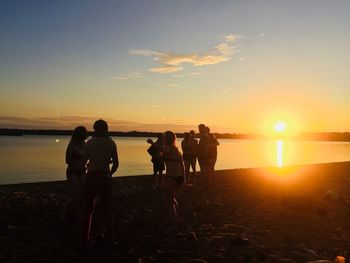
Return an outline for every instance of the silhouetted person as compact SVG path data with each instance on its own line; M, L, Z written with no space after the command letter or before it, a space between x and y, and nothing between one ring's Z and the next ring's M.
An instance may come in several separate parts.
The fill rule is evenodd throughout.
M210 133L210 128L206 126L206 130L209 137L208 157L208 162L207 160L208 168L208 174L212 179L215 175L215 166L217 159L217 146L220 145L220 144L216 138L216 137L214 134Z
M71 197L65 206L63 210L60 215L60 219L65 222L70 219L81 219L82 215L83 203L83 196L85 185L85 178L86 168L85 166L86 144L85 140L87 139L88 135L86 128L82 126L75 127L75 129L68 145L66 151L65 159L67 164L66 176Z
M184 138L181 143L182 150L183 154L183 158L185 169L185 182L188 183L192 183L195 181L196 171L196 152L198 143L196 139L194 137L194 131L191 131L191 133L186 133L184 134ZM190 168L191 166L193 172L192 177L190 174Z
M116 144L108 135L108 126L106 121L102 120L97 120L94 124L94 135L87 143L87 163L86 194L86 201L85 220L84 220L82 236L83 240L83 245L87 245L90 238L90 232L92 216L96 197L99 195L105 226L105 233L104 237L107 244L112 244L113 238L113 225L112 202L112 184L111 180L112 176L116 171L119 164ZM112 168L110 169L109 165L112 161Z
M159 187L161 184L163 171L165 170L164 159L163 161L162 150L164 145L163 142L163 134L159 134L158 137L157 141L154 143L150 138L146 141L151 144L147 151L152 157L151 162L152 160L153 166L153 188ZM156 184L157 175L158 177L158 181Z
M179 221L178 214L178 203L176 199L176 194L178 189L180 188L184 181L184 166L181 153L176 146L176 134L170 131L166 131L164 135L164 145L163 154L166 166L166 175L168 179L164 182L164 187L162 187L163 197L163 201L165 202L166 216L171 227L177 230Z
M200 139L198 144L197 151L198 162L200 167L202 177L203 176L207 176L209 173L208 157L209 145L209 136L207 132L206 127L204 124L199 124L198 129L199 129Z

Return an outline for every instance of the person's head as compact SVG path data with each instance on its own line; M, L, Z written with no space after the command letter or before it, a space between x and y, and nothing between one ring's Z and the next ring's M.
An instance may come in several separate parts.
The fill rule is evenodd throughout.
M193 130L190 131L190 136L191 138L195 138L195 131Z
M100 119L96 121L93 126L95 133L95 135L107 135L108 131L108 126L107 122L101 119Z
M205 133L206 131L206 126L203 124L199 124L198 127L200 133Z
M208 133L209 135L210 131L210 128L206 126L205 129L206 129L206 133Z
M175 145L176 138L176 134L174 132L170 131L166 131L164 134L164 144L167 146L171 146Z
M158 142L159 141L163 141L163 134L161 133L159 133L157 137Z
M88 133L85 127L81 126L79 126L74 129L71 139L71 141L79 143L85 141L87 139L88 135Z
M190 138L190 133L186 132L184 134L184 138L185 140L189 140Z

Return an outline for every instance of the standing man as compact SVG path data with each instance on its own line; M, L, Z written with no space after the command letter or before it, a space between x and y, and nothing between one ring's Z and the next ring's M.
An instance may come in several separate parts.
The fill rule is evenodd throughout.
M112 245L113 239L113 224L112 201L112 184L111 180L112 176L116 171L119 165L116 143L108 136L108 125L106 121L100 119L95 122L93 127L94 129L94 135L87 143L86 157L87 161L86 195L85 211L82 234L82 246L87 245L90 239L90 232L92 216L97 195L99 195L100 201L102 207L105 226L105 240L108 245ZM112 162L112 168L108 167Z
M192 168L193 174L192 181L194 184L197 180L196 168L197 152L198 142L196 138L195 139L195 134L194 130L191 130L190 133L190 143L192 150L194 154L191 159L190 162L190 164Z
M201 175L203 178L203 176L207 177L209 173L208 160L209 143L210 143L209 139L209 135L207 133L206 126L203 124L199 124L198 128L199 130L200 138L197 149L197 153L198 161L200 168Z

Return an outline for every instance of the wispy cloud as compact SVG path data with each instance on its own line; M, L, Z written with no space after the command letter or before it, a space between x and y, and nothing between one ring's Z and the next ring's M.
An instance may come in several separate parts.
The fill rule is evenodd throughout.
M143 73L139 72L131 72L126 74L118 76L113 76L112 78L116 80L122 80L135 79L139 79L144 78L144 77Z
M190 72L192 73L182 74L173 74L172 76L174 77L181 78L189 76L196 76L202 74L201 72Z
M113 79L118 80L127 80L127 78L126 77L122 77L116 76L117 77L113 77Z
M235 51L235 45L240 37L241 36L230 34L225 36L223 42L213 47L210 51L203 53L196 53L180 54L172 52L166 52L156 51L145 49L140 49L130 50L129 53L133 55L144 56L151 56L154 60L159 62L161 66L148 69L152 72L159 73L173 73L184 69L184 64L190 64L194 66L200 66L217 64L229 60Z

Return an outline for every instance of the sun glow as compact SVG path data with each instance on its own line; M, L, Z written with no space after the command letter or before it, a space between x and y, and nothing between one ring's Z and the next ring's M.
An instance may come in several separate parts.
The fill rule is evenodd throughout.
M279 133L281 133L285 131L286 131L287 126L286 123L285 123L281 121L280 121L276 123L275 122L274 129L275 131Z

